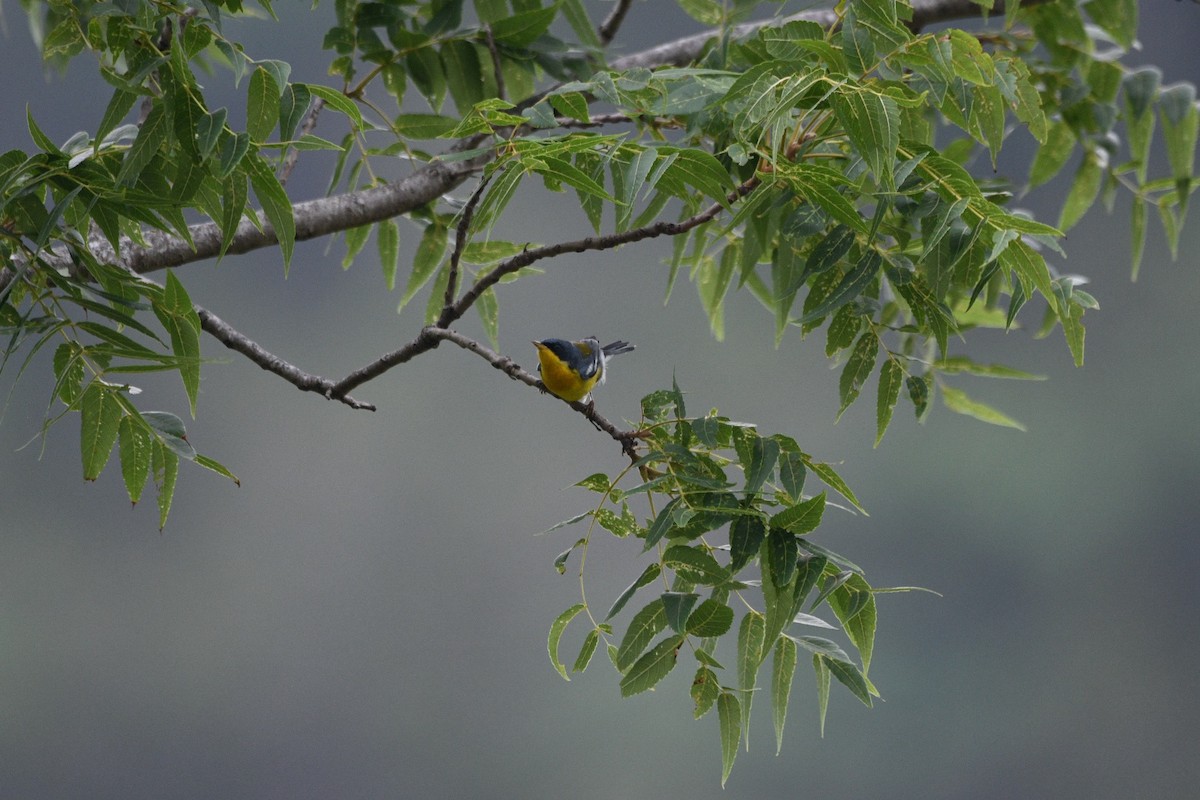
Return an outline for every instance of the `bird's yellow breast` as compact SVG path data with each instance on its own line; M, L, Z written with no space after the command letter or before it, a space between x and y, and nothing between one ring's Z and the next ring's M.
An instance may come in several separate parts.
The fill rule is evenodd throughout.
M572 402L580 400L588 394L599 380L602 370L598 370L591 378L584 379L564 362L555 356L548 348L539 347L538 351L542 381L550 392L563 399Z

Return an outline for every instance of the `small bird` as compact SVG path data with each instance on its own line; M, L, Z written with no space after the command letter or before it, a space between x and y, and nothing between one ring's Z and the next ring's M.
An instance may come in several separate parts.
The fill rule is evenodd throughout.
M555 395L570 402L583 401L589 398L591 391L596 384L604 382L607 362L610 357L635 350L634 346L624 341L617 341L601 347L597 338L591 337L575 342L552 338L532 342L539 352L539 371L545 388Z

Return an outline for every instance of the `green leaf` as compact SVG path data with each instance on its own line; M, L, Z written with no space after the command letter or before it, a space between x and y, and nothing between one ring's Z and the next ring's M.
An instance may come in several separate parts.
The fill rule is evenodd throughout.
M1078 170L1063 206L1057 226L1061 231L1067 231L1080 219L1093 204L1101 188L1104 172L1098 155L1094 152L1086 155Z
M657 578L662 570L658 563L652 563L647 566L639 577L623 591L614 602L605 617L605 621L611 619L619 613L638 589L647 585Z
M747 435L738 440L743 446L738 447L738 455L745 474L744 491L748 497L758 493L765 482L773 474L780 452L779 443L773 439L761 437L749 431Z
M148 429L133 416L127 415L121 417L118 428L119 434L119 451L123 478L131 503L135 505L139 501L149 474L153 438Z
M877 608L871 588L861 576L854 574L828 597L828 602L850 639L858 650L862 661L864 675L868 672L872 657L877 621Z
M292 140L296 130L306 115L311 99L311 93L304 84L288 84L281 95L279 116L280 136L282 141Z
M802 162L797 164L780 163L776 168L776 173L779 178L792 184L798 194L821 208L838 221L863 234L868 232L867 222L861 217L853 203L838 190L838 186L847 184L846 178L841 173L829 168Z
M180 373L189 402L191 413L194 418L200 379L200 347L199 342L200 320L187 293L172 271L168 271L161 301L156 301L153 306L155 314L170 336L172 351L178 360L177 367Z
M193 459L194 463L231 480L240 487L240 480L227 468L222 464L209 457L197 453Z
M171 508L177 479L179 458L175 451L161 441L156 440L152 446L152 456L151 467L157 491L157 503L160 515L160 530L164 527Z
M668 624L675 631L681 634L685 632L688 619L693 608L699 600L700 595L690 592L686 593L680 592L665 592L660 596L662 601Z
M590 121L587 101L582 93L574 91L551 93L547 99L553 108L562 116L586 122Z
M865 705L869 707L873 705L870 687L862 674L855 665L847 661L843 661L823 656L816 656L823 660L829 672L851 691Z
M810 460L806 460L807 467L812 471L827 485L834 489L853 505L857 510L866 515L866 511L861 505L850 488L830 464L821 462L814 462Z
M570 680L566 667L560 660L558 654L559 642L564 631L570 621L585 609L584 603L577 603L564 611L554 620L550 628L547 645L550 659L557 672L566 680Z
M894 409L899 397L900 389L904 382L904 376L903 371L896 359L888 357L885 361L881 370L879 379L876 408L877 431L874 446L878 447L891 421Z
M933 364L935 370L945 374L957 374L961 373L1000 379L1033 380L1038 381L1047 379L1046 377L998 364L979 364L964 356L957 356L941 359Z
M96 481L106 464L113 448L117 441L122 413L120 403L116 395L118 388L110 386L99 379L93 379L84 390L80 403L81 419L81 452L84 480Z
M436 139L446 134L459 125L461 121L457 118L438 114L418 113L400 114L395 118L394 125L396 131L399 136L412 139Z
M363 118L356 104L343 93L324 85L318 84L303 84L311 94L322 99L327 105L348 117L356 130L360 130L365 127Z
M696 279L697 287L703 308L708 316L712 332L717 341L724 341L724 299L736 269L739 254L736 247L725 247L718 262L707 258L703 260Z
M698 548L685 545L676 545L667 549L662 560L664 567L674 570L680 577L691 583L716 586L726 582L730 579L730 574L712 556Z
M245 162L248 166L247 172L255 194L273 228L284 260L286 277L294 247L296 232L292 203L270 167L261 156L256 154L248 157Z
M722 775L721 786L725 785L737 755L742 726L741 719L743 715L740 704L734 693L727 691L722 691L717 699L717 704L722 756Z
M819 729L820 735L823 739L831 683L829 670L824 660L817 654L813 654L812 659L817 685L819 720Z
M1026 430L1024 425L993 408L970 398L963 391L947 386L941 386L942 401L947 408L957 413L973 417L981 421L1000 426L1015 428L1022 431Z
M878 356L879 344L878 338L873 330L868 330L858 340L841 374L839 385L840 405L837 417L839 421L844 412L858 397L862 387L873 370Z
M413 260L413 270L409 277L405 290L397 310L401 310L431 278L444 257L447 243L448 232L445 226L438 224L430 224L425 228Z
M820 524L827 501L825 491L813 497L795 504L775 514L770 521L771 527L784 529L795 535L800 535L808 533L817 528Z
M641 654L656 634L664 629L668 624L664 607L661 598L656 598L634 616L618 648L615 665L619 671L625 672Z
M164 106L160 103L155 103L140 128L136 138L126 155L117 176L117 182L127 185L133 185L141 174L168 140L170 128Z
M386 219L378 223L376 236L380 259L386 287L389 292L393 290L395 285L395 279L398 263L399 241L399 231L398 226L393 219Z
M260 65L251 75L247 95L247 116L246 131L254 143L261 143L269 137L278 121L280 108L281 88L267 69Z
M728 632L732 625L734 614L732 609L727 605L714 599L708 599L703 602L691 613L686 623L686 633L703 638L713 638L721 636Z
M600 632L598 628L593 628L586 636L580 651L576 659L572 668L572 672L583 672L588 666L598 644Z
M694 703L694 719L699 719L707 713L716 702L720 689L716 675L708 666L702 665L698 668L693 680L690 693Z
M894 167L899 139L899 108L891 97L866 90L854 91L848 89L834 94L830 101L839 120L845 128L851 143L867 163L879 183L886 188L894 188Z
M806 476L806 470L802 454L795 452L785 452L780 456L778 474L780 486L794 502L801 498Z
M677 652L684 639L684 635L678 634L662 640L633 664L621 679L619 686L622 697L629 697L651 689L667 675L677 663Z
M739 626L737 645L737 665L738 685L744 692L744 701L741 707L742 718L741 725L747 732L746 745L748 750L748 726L754 690L756 683L758 669L763 659L766 629L764 616L754 611L747 611Z
M793 678L797 663L797 655L798 649L795 641L785 636L780 636L775 645L771 687L772 713L776 736L778 755L782 747L782 741Z
M756 515L740 515L735 517L730 526L730 547L731 559L729 572L735 574L748 564L758 553L761 545L766 535L766 527L762 518Z
M872 249L866 252L852 269L844 275L829 295L814 308L805 311L800 321L803 324L814 322L855 299L865 291L877 277L883 260L878 252Z

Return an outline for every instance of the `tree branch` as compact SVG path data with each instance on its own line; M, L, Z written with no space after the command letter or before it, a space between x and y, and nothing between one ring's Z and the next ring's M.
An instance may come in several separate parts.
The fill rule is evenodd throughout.
M462 316L488 288L492 287L505 276L540 260L571 252L575 253L609 249L625 244L666 235L679 235L713 219L726 207L722 204L715 203L702 212L679 222L662 221L639 228L612 234L559 243L530 249L503 261L476 281L469 290L460 297L448 322L452 322ZM739 185L728 197L728 202L732 203L748 194L760 184L760 178L753 177Z
M620 27L632 3L632 0L617 0L610 14L598 28L598 35L602 44L606 45L610 44Z
M208 310L198 305L194 305L203 329L231 349L243 355L263 369L281 377L301 390L315 392L329 399L335 399L355 409L376 410L376 405L356 400L348 395L334 396L333 391L335 385L333 381L307 373L266 350Z
M493 351L471 338L445 328L427 328L423 331L439 339L449 341L470 352L474 353L511 378L546 393L545 387L536 376L524 370L514 361ZM570 402L563 400L572 408L583 415L599 430L608 434L621 445L623 451L633 462L638 458L635 448L639 435L639 431L623 431L597 412L592 403Z

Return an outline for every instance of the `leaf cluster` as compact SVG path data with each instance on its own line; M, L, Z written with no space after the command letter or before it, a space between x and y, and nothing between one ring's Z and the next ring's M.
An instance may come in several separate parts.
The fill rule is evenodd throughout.
M717 707L726 779L741 740L748 744L748 725L761 674L770 699L777 749L781 747L792 683L800 651L812 658L823 727L832 676L868 707L877 693L867 676L873 650L877 615L874 593L860 566L812 540L829 507L866 512L834 467L805 453L792 438L778 434L763 437L753 426L710 413L702 417L687 417L682 392L676 387L647 395L642 401L645 455L623 474L642 478L628 489L601 473L576 484L601 495L597 507L561 524L588 523L588 534L559 556L555 566L563 572L573 551L585 552L597 526L619 538L637 539L652 559L600 618L585 599L565 610L552 624L548 644L551 662L565 679L569 674L557 651L568 623L585 611L591 625L571 669L584 671L602 642L617 673L623 697L654 689L678 664L681 652L690 652L697 663L690 690L696 719ZM655 595L630 617L623 634L617 637L612 623L641 590L657 585ZM858 654L857 661L830 638L795 632L796 625L841 630ZM818 492L805 491L810 474L827 487ZM823 607L833 614L836 626L812 614ZM641 519L630 506L643 504L651 513ZM724 640L733 653L717 655ZM831 489L847 506L828 499Z

